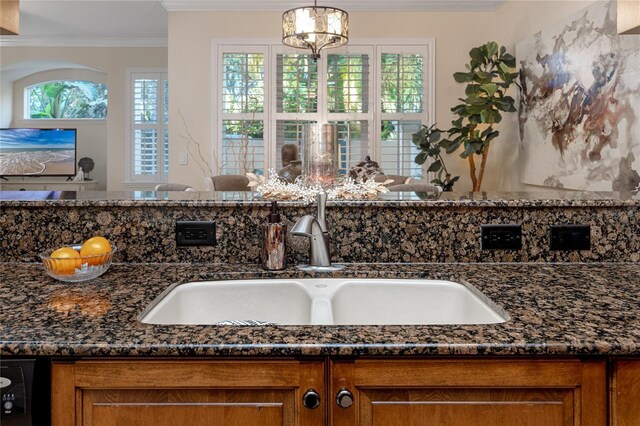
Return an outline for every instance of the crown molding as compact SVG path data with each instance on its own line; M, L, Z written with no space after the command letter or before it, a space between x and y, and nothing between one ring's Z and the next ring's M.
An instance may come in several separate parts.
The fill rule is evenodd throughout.
M0 47L168 47L167 38L161 37L103 37L89 38L67 37L49 37L7 36L2 36L0 39Z
M359 0L321 0L321 5L329 4L350 11L477 11L493 11L499 8L506 0L378 0L369 0L365 1ZM283 11L296 7L309 6L313 1L257 0L165 0L161 2L167 12L190 11Z

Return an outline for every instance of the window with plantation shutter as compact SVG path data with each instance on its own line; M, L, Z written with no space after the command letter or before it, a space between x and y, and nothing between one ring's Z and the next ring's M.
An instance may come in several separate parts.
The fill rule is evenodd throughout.
M265 98L265 54L260 52L231 52L222 53L222 79L221 83L222 97L222 106L220 126L220 154L216 167L220 174L229 174L264 173L265 163L264 126Z
M303 159L304 146L302 139L304 125L310 123L337 123L340 152L340 173L345 174L368 155L380 163L387 174L421 176L424 170L414 162L418 150L412 143L412 135L424 124L432 123L433 90L430 86L433 54L432 42L410 44L355 44L327 51L316 62L308 52L285 48L279 43L247 45L226 44L221 40L215 46L216 116L218 138L215 159L219 173L241 174L247 172L267 173L269 169L279 170L283 167L281 151L285 144L298 145L299 155Z
M412 143L412 137L420 128L422 124L427 124L431 121L427 117L433 116L431 111L427 111L427 83L426 75L428 71L425 66L428 61L428 50L421 48L398 46L383 46L378 48L380 93L380 119L379 123L380 133L379 158L381 168L388 174L399 175L411 177L425 177L424 169L413 161L419 152L417 146ZM429 167L428 162L424 167Z
M140 182L162 182L167 180L169 168L168 159L168 82L166 73L156 72L131 72L130 77L130 90L131 94L129 155L130 159L130 180Z

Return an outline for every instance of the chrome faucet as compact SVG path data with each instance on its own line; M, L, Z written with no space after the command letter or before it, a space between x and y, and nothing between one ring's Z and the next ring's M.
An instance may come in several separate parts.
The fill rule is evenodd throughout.
M325 211L327 198L327 194L323 192L318 194L317 199L317 216L306 215L299 219L291 229L290 233L295 236L305 236L309 238L310 245L308 265L298 265L298 269L307 271L326 272L344 269L344 265L332 264L330 254L330 236L326 224Z

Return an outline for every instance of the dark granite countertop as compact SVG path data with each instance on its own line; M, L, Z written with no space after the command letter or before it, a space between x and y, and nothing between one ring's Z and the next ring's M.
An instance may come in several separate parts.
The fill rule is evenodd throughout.
M640 355L640 265L636 263L545 264L541 263L493 264L353 264L337 276L396 277L400 278L421 277L438 279L467 280L509 313L511 319L503 324L448 326L180 326L148 325L138 322L137 316L163 290L172 283L213 279L234 279L256 277L301 277L306 276L292 268L282 273L264 273L257 265L157 264L114 264L105 275L90 282L75 284L62 283L49 278L39 264L0 263L0 355L87 356L194 356L405 355Z
M565 191L548 189L543 191L519 192L470 192L466 193L446 192L423 193L405 192L390 192L382 195L377 200L348 200L330 201L327 205L378 207L397 207L418 206L427 208L436 207L525 207L533 208L544 207L611 207L640 206L640 193ZM113 192L97 191L0 191L0 206L31 207L47 207L55 204L64 206L121 207L143 206L147 205L173 207L190 206L194 205L217 207L265 206L271 202L252 192L207 192L185 191L160 192L146 191ZM283 205L303 205L303 201L284 201Z

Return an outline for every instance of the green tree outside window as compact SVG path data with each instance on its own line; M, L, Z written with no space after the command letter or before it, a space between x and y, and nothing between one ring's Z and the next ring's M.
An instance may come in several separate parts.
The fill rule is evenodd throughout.
M87 81L53 81L31 86L26 89L29 103L28 118L35 119L105 119L107 115L107 101L108 93L106 85Z

